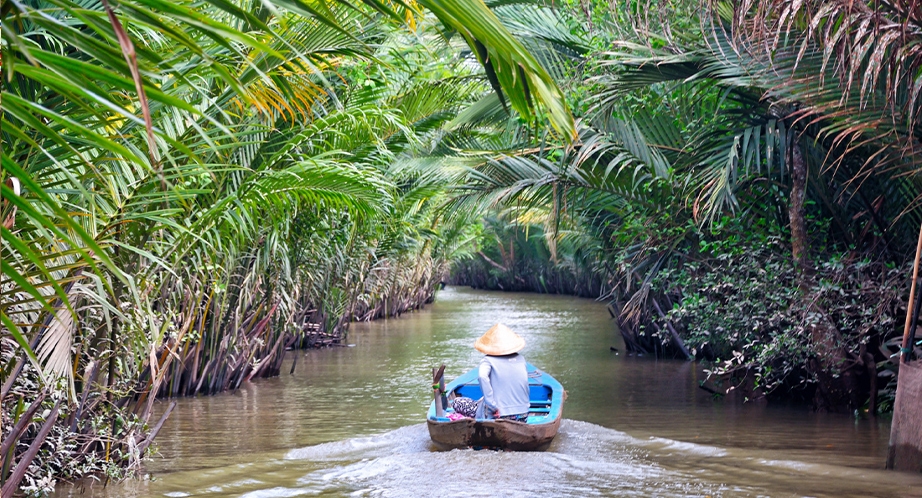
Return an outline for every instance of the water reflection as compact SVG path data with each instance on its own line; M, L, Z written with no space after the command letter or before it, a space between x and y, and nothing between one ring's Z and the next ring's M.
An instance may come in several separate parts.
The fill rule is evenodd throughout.
M610 351L609 345L624 350L603 306L590 300L553 296L480 292L448 287L430 308L401 318L354 326L349 339L355 346L300 353L296 374L249 383L236 393L182 400L157 440L161 452L146 467L152 480L130 481L103 489L97 486L61 489L61 496L153 496L302 496L306 495L411 496L442 494L518 496L922 496L922 476L883 472L889 421L814 414L802 408L748 405L716 401L696 386L701 372L693 363L624 357ZM526 339L525 357L559 379L569 391L561 433L544 454L432 450L423 420L429 395L430 368L445 362L449 377L461 374L480 360L472 341L497 321L503 321Z

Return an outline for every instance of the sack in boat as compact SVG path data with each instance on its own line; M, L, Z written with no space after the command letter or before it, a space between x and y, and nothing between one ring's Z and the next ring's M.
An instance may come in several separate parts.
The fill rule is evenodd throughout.
M455 412L467 417L474 418L477 413L478 406L477 402L470 398L466 397L457 397L452 400L452 406Z

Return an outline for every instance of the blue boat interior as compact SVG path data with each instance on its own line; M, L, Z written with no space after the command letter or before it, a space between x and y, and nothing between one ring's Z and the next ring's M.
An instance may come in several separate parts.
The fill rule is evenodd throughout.
M553 377L537 369L532 365L528 363L530 405L528 418L526 423L533 424L540 424L547 423L560 416L562 406L563 388ZM462 396L477 400L483 396L477 375L477 368L472 370L460 376L446 386L446 391L453 393L457 396ZM430 405L428 417L432 421L446 422L450 420L446 417L437 417L435 413L435 405L433 401ZM449 406L445 413L450 413L454 410Z

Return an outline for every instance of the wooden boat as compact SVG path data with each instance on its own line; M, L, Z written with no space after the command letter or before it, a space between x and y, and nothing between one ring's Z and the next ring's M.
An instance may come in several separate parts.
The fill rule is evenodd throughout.
M557 434L562 417L563 404L566 398L566 392L558 381L548 374L535 368L532 364L526 364L529 375L530 407L527 422L522 422L500 419L478 419L468 418L452 421L446 416L453 411L449 405L444 416L437 416L436 401L431 402L427 417L427 423L431 439L439 446L451 448L464 447L486 447L520 451L530 451L546 449ZM477 367L455 379L445 388L445 392L478 400L482 397Z

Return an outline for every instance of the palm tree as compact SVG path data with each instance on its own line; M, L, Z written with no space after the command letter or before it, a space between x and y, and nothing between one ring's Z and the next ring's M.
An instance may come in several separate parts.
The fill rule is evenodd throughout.
M918 127L917 120L918 18L910 2L896 2L876 9L844 1L710 3L692 36L681 36L678 29L609 44L615 47L595 56L602 64L588 69L593 75L587 92L594 94L594 105L582 120L580 137L569 152L551 146L487 163L469 181L463 197L510 209L518 204L553 213L545 219L576 221L612 278L612 296L620 305L622 322L665 321L664 291L652 287L663 270L675 269L698 254L699 244L712 238L707 231L737 217L774 220L773 226L790 227L792 259L810 274L811 238L804 207L809 200L813 216L830 220L827 239L835 250L868 251L899 263L900 253L914 241L915 227L922 219L919 203ZM854 356L861 355L856 342L846 337L831 348L815 347ZM875 341L887 342L891 332L883 328Z
M366 60L382 60L373 47L391 32L425 20L410 4L371 1L362 6L343 1L320 10L311 4L292 0L231 2L203 7L191 1L128 0L117 3L65 1L4 4L2 27L7 81L3 94L3 181L4 215L0 309L3 325L4 403L23 378L42 377L49 390L63 377L69 385L68 423L78 424L92 398L133 399L140 418L129 426L110 428L112 445L144 431L153 395L234 387L244 378L276 372L289 332L303 325L303 305L325 305L329 326L341 321L347 304L369 288L360 277L376 264L394 268L390 285L374 284L370 302L416 285L432 288L448 255L432 241L406 247L395 244L369 259L368 252L411 226L429 225L434 234L443 219L422 205L438 205L436 187L424 184L405 192L387 174L388 166L421 146L423 140L438 141L435 130L484 87L472 82L464 92L446 85L427 93L422 82L387 95L370 91L348 73ZM459 32L518 111L528 116L539 102L565 138L573 123L559 92L545 72L479 0L431 5L449 28ZM3 495L15 489L29 464L28 458L9 468L19 435L4 448ZM303 265L295 249L305 240L336 250L318 266ZM303 227L325 223L338 228L310 237ZM465 235L449 222L445 241L451 246ZM324 287L350 297L317 303ZM151 437L123 462L133 463ZM396 225L380 233L381 219Z

